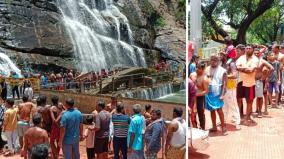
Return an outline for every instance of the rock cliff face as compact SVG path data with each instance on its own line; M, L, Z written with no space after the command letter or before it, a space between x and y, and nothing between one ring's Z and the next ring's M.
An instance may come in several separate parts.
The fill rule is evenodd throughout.
M19 66L26 61L37 69L37 65L45 64L47 65L70 66L69 62L64 61L71 61L66 59L66 57L72 57L72 45L66 33L60 18L61 16L54 0L6 0L0 2L0 43L1 51L8 54Z
M134 36L136 43L144 48L160 52L161 57L166 59L173 60L179 60L177 61L185 60L186 37L185 14L185 1L181 0L116 0L117 4L129 19L131 25L134 32ZM182 5L182 1L184 4Z
M20 65L27 62L35 68L40 65L59 66L61 67L72 68L76 62L74 55L72 43L67 33L61 18L62 16L56 4L56 0L4 0L0 2L0 51L4 52ZM173 60L185 60L185 18L176 19L185 15L180 16L181 12L178 3L179 0L114 0L116 4L126 16L129 20L136 44L144 49L147 61L149 65L155 64L161 57Z

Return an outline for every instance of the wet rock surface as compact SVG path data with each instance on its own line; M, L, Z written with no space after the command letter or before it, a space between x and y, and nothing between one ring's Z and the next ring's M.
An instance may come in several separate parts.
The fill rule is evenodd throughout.
M38 1L32 0L23 0L19 1L12 0L1 2L0 7L0 21L1 25L0 30L1 47L16 51L21 52L36 54L40 54L48 56L67 57L72 56L72 45L66 33L63 25L60 18L60 14L57 8L54 0L42 0Z
M74 68L74 52L71 40L67 33L61 18L62 16L56 4L56 0L8 0L0 2L0 50L6 52L12 59L18 59L16 62L21 65L23 61L27 59L32 66L46 65L63 66L67 68ZM114 0L115 4L119 7L122 13L128 18L133 34L134 41L138 46L142 47L145 53L148 65L153 65L158 62L160 58L181 61L185 60L185 25L178 22L176 18L177 8L177 0Z
M117 0L117 5L121 8L122 12L126 15L132 27L134 34L135 42L141 46L148 49L160 51L161 57L169 60L180 61L185 61L186 40L185 19L183 20L178 19L178 13L183 13L179 10L178 1L176 0L121 0Z

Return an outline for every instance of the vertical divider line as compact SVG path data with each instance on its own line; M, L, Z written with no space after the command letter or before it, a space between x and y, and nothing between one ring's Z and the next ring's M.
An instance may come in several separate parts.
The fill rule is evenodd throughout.
M189 18L188 20L189 12L189 4L188 0L186 0L186 10L185 8L186 12L186 46L185 50L186 54L186 65L185 63L186 70L185 68L186 72L186 76L185 78L186 82L185 87L186 85L186 97L185 95L186 101L186 120L187 126L189 125L188 121L189 117L188 108L188 80L189 74L188 76L189 71L188 69L188 65L190 61L187 60L189 60L188 45L189 36L188 35L190 31L189 29L188 22ZM189 158L188 153L188 149L189 145L188 140L189 142L188 137L189 139L188 132L188 128L185 130L187 130L186 137L186 151L185 158L187 159Z

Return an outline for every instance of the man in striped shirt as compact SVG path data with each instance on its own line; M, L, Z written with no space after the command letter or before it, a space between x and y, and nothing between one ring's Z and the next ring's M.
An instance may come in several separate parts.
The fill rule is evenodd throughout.
M121 151L123 156L123 159L127 159L127 139L128 129L130 121L130 117L127 115L123 114L124 110L124 107L122 103L118 103L118 104L116 107L116 113L112 115L112 119L114 132L113 144L114 152L114 159L119 159L119 151Z

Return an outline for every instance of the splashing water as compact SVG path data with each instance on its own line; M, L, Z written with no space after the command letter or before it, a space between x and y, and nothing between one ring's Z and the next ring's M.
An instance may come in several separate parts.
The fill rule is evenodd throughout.
M12 61L6 54L2 53L0 53L0 75L5 77L9 77L11 72L11 71L16 72L16 73L20 78L21 76L21 71Z
M123 97L131 98L135 98L142 99L151 100L159 98L173 93L173 85L170 83L165 83L167 84L162 84L157 87L153 88L147 88L143 89L133 92L127 92L122 94Z
M134 45L132 34L128 20L119 10L114 4L112 0L57 0L59 8L63 15L63 21L67 30L74 47L75 56L80 60L77 68L84 72L95 71L111 68L115 65L119 65L129 67L147 67L144 57L144 53L142 49Z

